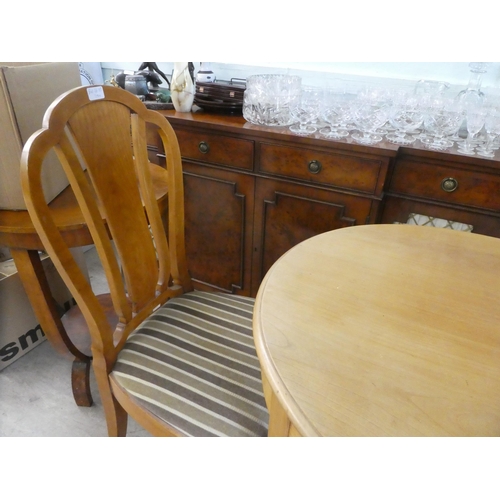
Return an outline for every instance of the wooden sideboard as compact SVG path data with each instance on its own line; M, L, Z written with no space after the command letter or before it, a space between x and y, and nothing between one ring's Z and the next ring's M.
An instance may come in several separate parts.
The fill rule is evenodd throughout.
M199 288L223 290L232 293L255 296L261 281L272 264L288 249L307 238L332 229L362 224L406 222L411 212L473 225L475 232L500 238L500 157L490 160L460 155L455 152L443 153L415 148L401 148L386 141L372 147L360 145L348 139L336 141L325 139L318 133L309 137L296 136L284 128L258 126L248 123L240 116L226 116L201 112L187 113L163 111L176 131L180 146L185 174L186 222L186 244L191 274ZM155 132L151 130L149 136L150 159L164 164L163 150Z

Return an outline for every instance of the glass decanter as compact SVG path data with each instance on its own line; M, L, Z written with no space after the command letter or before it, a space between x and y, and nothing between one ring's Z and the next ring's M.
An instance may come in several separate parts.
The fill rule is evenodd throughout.
M482 77L487 71L487 63L483 62L472 62L468 64L471 74L467 88L462 91L457 95L459 102L466 105L475 105L482 104L484 96L484 94L481 89Z

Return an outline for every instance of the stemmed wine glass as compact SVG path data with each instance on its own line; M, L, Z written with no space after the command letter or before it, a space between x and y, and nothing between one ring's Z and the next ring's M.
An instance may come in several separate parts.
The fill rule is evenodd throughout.
M489 109L485 119L484 127L486 135L486 142L481 146L477 148L477 155L488 158L493 158L495 155L494 151L499 148L495 146L495 141L500 135L500 109L495 107Z
M295 106L290 109L290 113L296 122L288 128L294 133L298 135L309 135L317 131L317 127L313 125L320 115L322 100L322 94L321 89L314 87L302 87L300 98Z
M466 108L465 112L466 118L466 125L468 134L466 140L460 143L457 149L459 153L471 156L476 155L475 148L476 147L475 140L476 136L482 129L485 123L485 110L480 106L471 106Z
M415 84L414 92L415 96L419 98L422 108L429 107L429 103L433 100L442 96L449 90L450 84L444 81L426 80L420 80ZM416 137L419 139L424 139L429 138L428 133L424 130Z
M415 142L416 138L407 134L416 130L423 124L424 116L419 97L415 95L404 94L396 96L389 108L389 123L396 129L395 132L387 134L386 138L389 142L401 145L408 145Z

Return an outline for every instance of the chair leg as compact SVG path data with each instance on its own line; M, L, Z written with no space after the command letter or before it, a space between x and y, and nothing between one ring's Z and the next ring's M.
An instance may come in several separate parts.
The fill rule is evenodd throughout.
M127 432L128 416L126 412L112 394L108 384L108 390L103 394L102 390L100 393L104 409L108 433L109 437L125 437Z
M111 437L125 437L127 432L128 418L128 414L114 397L112 395L114 411L113 418L109 419L107 415L106 417L108 429L108 435Z
M100 393L104 409L108 433L108 437L125 437L127 432L128 416L126 412L110 391L106 391L104 395L100 390Z
M90 389L90 377L91 359L83 360L75 358L72 365L72 372L71 376L73 396L77 405L81 407L89 407L93 405L93 400Z
M113 395L107 370L103 359L94 357L93 366L100 395L105 415L108 432L109 437L122 437L126 436L128 420L128 415L127 413Z

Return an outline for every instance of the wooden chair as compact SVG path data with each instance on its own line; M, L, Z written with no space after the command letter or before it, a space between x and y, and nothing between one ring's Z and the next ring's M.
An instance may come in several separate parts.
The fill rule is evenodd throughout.
M46 250L77 302L89 328L94 369L110 436L126 435L128 414L155 436L267 436L268 416L263 395L259 361L256 355L252 333L253 299L229 294L194 291L187 267L184 244L184 218L182 164L177 138L171 126L161 114L147 109L137 97L121 89L105 86L77 88L62 95L47 109L42 128L27 141L21 159L22 183L27 207ZM43 159L50 149L55 150L67 176L89 228L110 287L110 294L118 322L113 324L76 263L47 208L40 179ZM168 187L167 236L152 186L146 143L146 123L156 127L163 142L167 159Z

